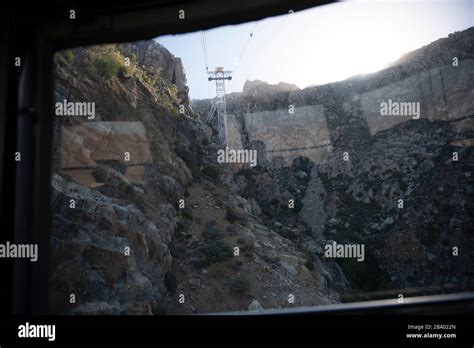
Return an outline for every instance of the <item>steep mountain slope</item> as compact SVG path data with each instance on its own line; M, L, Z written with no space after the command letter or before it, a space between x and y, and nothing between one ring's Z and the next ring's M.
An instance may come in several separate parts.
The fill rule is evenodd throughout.
M326 264L303 249L296 240L283 237L262 222L260 206L253 200L244 198L234 190L232 170L216 165L217 144L210 128L196 118L187 103L187 88L182 63L163 47L153 42L82 48L62 52L56 56L56 100L60 103L95 103L95 115L56 116L52 185L53 191L53 229L51 239L51 305L55 313L76 314L150 314L202 312L266 308L339 302L339 297L332 284L348 285L343 274L335 263ZM292 233L305 228L301 225L283 227Z
M231 149L257 149L258 166L217 163L219 144L215 123L203 124L213 100L189 101L185 70L180 59L153 41L73 49L56 55L56 102L94 103L94 115L55 116L54 160L52 181L54 214L51 241L51 306L57 314L180 314L311 305L374 298L394 298L401 292L404 296L468 290L473 288L473 215L474 64L473 27L408 54L386 70L327 85L302 89L286 83L271 86L261 81L247 82L244 93L226 95ZM323 250L334 241L345 244L356 243L365 245L365 260L327 258ZM419 102L419 115L382 116L381 102Z
M300 236L300 243L324 261L323 247L333 242L365 244L367 261L337 260L352 286L342 299L349 300L412 294L425 294L468 290L474 288L472 268L474 239L471 233L473 225L473 196L474 82L474 28L469 28L405 55L388 69L339 82L300 90L274 91L263 96L234 93L228 99L230 146L259 149L259 167L235 173L240 190L258 202L268 219L268 224L305 224L310 233ZM388 102L413 103L419 107L419 113L408 115L382 115L381 105ZM280 207L291 198L295 199L299 212L297 216L289 216ZM204 115L210 101L199 100L192 103L194 111ZM301 157L310 161L304 165Z

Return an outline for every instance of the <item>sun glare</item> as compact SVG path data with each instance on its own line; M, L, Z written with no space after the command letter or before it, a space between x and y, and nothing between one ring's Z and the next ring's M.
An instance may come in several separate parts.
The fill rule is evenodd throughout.
M254 72L252 65L246 66L249 77L262 78L263 72L271 76L267 81L271 83L277 83L281 81L290 81L302 88L312 85L318 85L343 80L355 75L375 72L385 68L405 54L447 34L443 31L448 23L453 21L453 15L442 10L447 3L440 2L437 6L431 7L421 1L409 2L342 2L262 21L255 35L264 36L264 45L254 42L253 50L256 56L261 56L257 61L263 69ZM278 70L270 73L271 65L278 65ZM438 30L426 30L434 27ZM273 62L269 64L269 56Z
M381 70L397 59L403 54L418 47L416 34L412 31L416 24L413 18L408 18L401 7L388 8L382 4L372 5L368 2L362 6L355 6L351 3L342 3L328 6L322 10L303 13L296 19L290 19L288 25L298 29L299 36L298 40L288 41L288 49L293 52L297 52L306 59L299 59L299 68L304 67L304 71L311 71L311 74L298 73L293 75L293 80L301 87L316 84L322 84L342 80L358 74L364 74Z

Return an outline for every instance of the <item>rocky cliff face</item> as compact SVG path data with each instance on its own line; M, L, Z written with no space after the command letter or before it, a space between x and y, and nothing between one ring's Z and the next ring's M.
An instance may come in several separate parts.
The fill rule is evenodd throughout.
M335 241L339 243L363 243L366 247L367 261L360 263L343 260L338 262L353 287L341 295L346 300L368 298L363 293L372 292L375 297L391 294L392 289L412 289L412 293L425 294L473 289L473 274L470 268L473 258L473 239L469 232L473 225L473 185L472 181L474 124L474 59L474 28L462 31L405 55L386 70L327 85L298 90L269 92L262 97L251 93L233 94L227 99L227 109L231 119L229 132L234 143L259 150L259 169L237 173L240 189L260 205L270 225L303 223L309 230L309 236L300 236L300 242L323 260L322 246ZM418 114L382 114L381 104L390 102L398 103L409 102L420 109ZM280 205L292 198L298 203L298 215L289 217ZM206 108L208 101L192 101L197 114ZM463 249L463 254L457 254L458 247Z
M103 48L77 49L56 56L56 99L60 102L95 102L95 117L89 120L80 116L56 116L56 127L52 185L54 197L54 206L52 245L52 307L58 313L126 313L147 314L162 300L164 274L171 268L172 259L168 246L177 224L176 199L184 195L184 187L192 178L191 170L174 151L175 142L191 148L198 140L188 135L196 131L193 121L177 112L180 102L166 76L150 76L136 65L126 67L117 46ZM74 294L76 302L70 303L69 294ZM163 64L164 70L173 68Z
M254 81L247 80L244 84L242 94L245 96L251 96L255 97L260 98L264 97L265 95L278 93L285 92L289 92L299 90L299 89L296 85L287 83L281 82L275 85L269 84L263 81L259 80L252 80Z
M278 152L277 143L281 149L321 147L318 151L309 151L305 154L318 163L325 160L332 147L340 142L352 142L361 140L360 136L366 137L410 120L414 116L381 116L380 111L380 103L386 101L418 101L420 105L420 118L432 120L452 120L474 113L473 104L465 101L473 99L472 79L473 75L472 42L473 28L464 32L452 34L447 38L439 40L423 48L405 55L390 68L377 73L359 76L340 82L299 90L295 88L277 88L277 85L269 85L261 81L247 82L243 93L231 94L227 99L227 111L239 121L229 131L234 138L241 138L244 143L262 141L269 152L262 161L282 157L288 165L300 152ZM209 102L198 100L192 102L198 114L202 113L201 107L207 108ZM452 59L456 57L458 63L454 67ZM264 92L251 93L252 90ZM279 124L273 125L273 119ZM288 112L291 106L293 113ZM316 122L312 127L310 122Z
M119 45L119 50L127 57L133 57L138 65L147 72L152 74L157 70L167 83L175 85L177 89L179 98L186 104L190 103L188 95L189 90L187 83L185 70L181 59L175 56L161 45L155 41L138 41L140 42L128 43Z
M260 81L247 82L244 93L226 95L231 147L257 149L258 166L218 164L216 153L223 146L218 142L215 124L207 125L203 122L213 101L194 101L189 108L185 74L181 61L159 44L147 42L74 49L57 54L55 95L58 102L94 103L94 115L56 116L53 159L53 229L51 239L51 304L54 312L64 314L181 314L311 305L375 298L394 298L400 293L406 295L461 291L473 288L472 262L473 258L473 185L472 181L474 125L472 28L406 55L389 69L335 83L301 90L290 84L269 85ZM364 262L348 259L325 258L324 247L334 241L345 244L356 243L366 245ZM387 101L420 103L419 117L381 114L380 104ZM458 58L458 66L453 65L453 56Z
M51 183L53 191L53 229L51 239L51 306L56 314L149 314L206 312L321 304L340 301L334 283L341 287L347 286L347 281L337 264L324 262L300 245L296 236L307 229L303 224L271 226L255 199L241 195L232 172L216 164L216 153L220 147L210 128L202 123L188 106L180 114L180 106L187 97L184 72L180 61L162 47L151 42L82 48L62 52L56 56L56 100L61 103L95 103L95 117L77 115L55 116L54 160ZM294 304L287 301L291 294L296 299Z

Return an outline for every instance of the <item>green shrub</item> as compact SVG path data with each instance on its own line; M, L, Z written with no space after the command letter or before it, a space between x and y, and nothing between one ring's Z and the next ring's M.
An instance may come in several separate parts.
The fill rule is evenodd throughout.
M212 179L216 180L219 178L220 174L220 169L218 166L211 164L209 164L203 167L205 168L202 169L202 173Z
M306 157L299 157L295 159L294 158L292 165L294 170L296 171L300 170L308 173L310 172L312 163L310 159Z
M173 98L179 98L177 97L178 93L178 88L173 82L170 86L169 84L169 89L170 93Z
M128 73L128 69L125 65L124 61L124 57L112 48L108 47L100 48L93 50L92 63L97 73L102 76L108 79L114 76L126 76Z
M135 65L137 65L138 61L138 58L136 53L132 53L130 59L131 63Z
M121 65L118 67L117 74L120 77L124 77L128 75L128 69L125 65Z
M228 235L232 236L236 236L238 233L238 229L233 225L229 225L228 227L227 225L226 231Z
M222 239L224 235L223 234L223 233L216 229L210 229L202 231L202 234L205 239L215 240L220 239Z
M294 213L299 213L303 207L304 205L301 200L297 200L299 199L295 200L294 207L292 210Z
M168 313L168 307L164 304L162 304L158 303L152 307L152 313L155 315L167 315Z
M237 241L242 252L244 256L250 257L254 255L255 247L254 243L251 241L243 237L239 237L237 240Z
M279 235L295 242L298 240L298 233L295 232L295 231L287 229L281 229L276 231Z
M176 228L177 235L179 236L188 232L189 228L189 224L186 222L178 222Z
M262 257L262 258L266 263L275 265L279 263L279 259L276 257L270 255L264 254Z
M216 220L212 219L211 219L207 221L204 226L207 229L213 229L217 228L217 224Z
M76 55L75 54L73 51L73 50L68 49L70 50L65 50L61 52L61 53L63 57L65 62L70 63L72 63L74 60Z
M173 273L169 272L166 272L164 276L164 284L168 291L172 292L170 293L175 293L177 288L177 281L176 277Z
M109 78L113 76L117 75L120 65L117 64L117 62L105 59L106 58L97 57L93 62L94 66L99 74L104 77Z
M313 232L311 228L310 227L306 227L304 231L304 233L308 236L313 236Z
M305 254L306 260L305 266L311 271L314 270L315 257L313 253L311 251L307 250Z
M183 145L182 144L178 144L177 146L176 144L175 150L176 154L186 163L188 167L191 167L192 165L192 155L190 151Z
M270 205L276 205L280 202L279 201L278 199L274 197L275 198L273 198L267 203Z
M221 239L225 236L224 235L221 231L218 230L215 220L209 220L206 224L202 233L203 238L210 240L216 240Z
M375 257L371 256L370 254L366 254L364 262L359 262L354 258L340 258L335 260L338 263L350 284L354 289L364 291L378 291L388 288L389 281L387 273L381 269Z
M135 71L135 75L141 79L144 83L154 90L159 101L169 109L172 110L173 104L170 99L169 95L165 93L163 87L167 88L171 87L161 79L160 74L160 69L156 68L148 67L138 67L138 65L133 65L136 67Z
M232 258L233 255L232 250L228 245L221 240L215 240L206 245L205 245L198 249L204 255L203 264L208 265L212 264L226 261Z
M175 146L175 151L177 155L181 158L190 169L192 173L193 177L195 177L199 176L199 169L196 163L196 161L195 157L191 151L188 148L181 144L179 144Z
M426 242L427 246L431 247L435 246L440 234L440 231L438 227L435 223L432 223L427 226L427 240Z
M151 85L149 86L154 87L155 83L155 81L150 77L146 74L144 73L142 76L142 77L146 84Z
M237 221L245 221L245 218L244 214L241 213L235 209L228 207L230 208L227 208L225 219L232 223L233 223Z
M193 220L192 210L186 207L187 208L181 209L182 214L184 218L189 220Z
M238 277L231 280L229 286L231 292L239 295L243 295L249 292L250 285L249 281L245 278L241 277Z
M186 251L186 250L181 244L174 241L170 243L169 248L170 253L173 258L177 258L183 255L185 255Z
M237 258L235 258L232 260L232 264L231 266L234 271L240 270L243 265L243 262Z

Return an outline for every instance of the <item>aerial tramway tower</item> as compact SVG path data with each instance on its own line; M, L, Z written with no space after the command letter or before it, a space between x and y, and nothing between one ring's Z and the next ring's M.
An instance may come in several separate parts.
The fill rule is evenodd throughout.
M225 80L232 80L231 71L227 71L222 67L216 67L215 71L208 71L208 81L216 81L216 97L215 102L212 108L207 117L206 122L209 122L215 113L217 112L218 129L218 133L220 141L225 145L227 145L228 130L226 109L225 92Z

